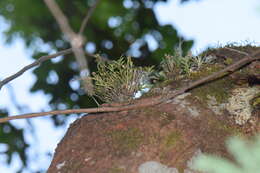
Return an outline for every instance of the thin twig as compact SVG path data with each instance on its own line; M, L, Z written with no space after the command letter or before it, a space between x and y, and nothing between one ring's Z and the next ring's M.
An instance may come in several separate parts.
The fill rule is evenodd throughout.
M108 112L115 112L128 110L144 108L144 107L157 105L167 100L172 99L177 96L186 92L202 84L215 80L231 73L239 69L245 65L250 63L254 61L260 60L260 56L256 57L260 52L259 50L248 56L244 56L246 57L242 59L233 64L230 65L223 69L208 76L191 83L186 87L184 87L171 93L167 95L163 95L150 98L146 98L138 100L132 104L128 105L109 107L87 108L89 109L78 109L60 110L52 111L48 112L34 113L20 115L7 117L3 118L0 119L0 123L6 122L10 120L26 118L38 117L50 115L61 114L83 113L87 113Z
M98 4L100 0L96 0L96 1L92 7L91 6L89 10L88 10L86 15L82 23L79 31L78 34L81 35L84 31L89 20Z
M39 65L43 62L50 59L55 58L59 56L68 54L72 52L72 49L68 49L61 51L51 55L48 55L40 57L39 59L28 65L24 67L16 73L6 78L1 81L0 82L0 89L6 84L18 77L22 75L23 73L32 68Z

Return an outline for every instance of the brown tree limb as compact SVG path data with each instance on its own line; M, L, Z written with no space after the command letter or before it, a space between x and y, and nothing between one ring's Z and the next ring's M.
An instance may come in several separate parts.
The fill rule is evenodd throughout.
M144 107L157 105L167 100L172 99L177 96L186 92L200 85L217 79L227 75L239 69L245 65L250 63L254 61L260 60L260 56L257 57L258 54L260 54L260 51L258 50L251 55L244 58L230 65L223 69L208 76L191 83L187 86L175 91L170 93L166 95L163 95L150 98L146 98L137 100L132 104L120 106L110 107L103 107L93 108L79 109L59 110L46 112L36 113L25 114L21 115L13 116L2 118L0 119L0 123L2 123L6 122L10 120L26 118L38 117L50 115L61 114L83 113L88 113L109 112L115 112L128 110L144 108Z
M89 68L88 66L88 62L83 49L82 47L85 41L84 37L80 34L75 33L69 24L69 22L67 18L59 7L55 0L44 0L44 1L46 5L47 6L57 22L60 28L63 33L68 38L69 42L70 43L77 62L79 66L80 75L82 79L88 79L90 74ZM93 85L91 80L88 80L88 85L84 85L84 88L87 93L93 89ZM88 17L90 17L94 8L91 8L90 11L89 15L87 15L85 23L88 21ZM83 24L82 29L84 29L86 24L85 25L83 20Z
M72 30L66 17L61 10L55 1L56 0L44 0L45 3L51 12L58 24L61 30L65 36L67 36L69 40L72 40L75 34L73 30Z
M87 61L84 55L84 52L82 48L84 41L83 37L80 35L75 33L72 29L67 18L59 7L55 0L44 0L44 1L46 5L47 6L57 22L62 32L68 39L71 45L77 61L80 67L80 70L85 71L83 70L88 70L88 66Z
M76 39L75 40L76 35L72 29L70 27L67 19L58 6L55 2L54 0L45 0L46 4L53 14L61 29L64 34L68 37L69 37L70 41L74 39L74 43L76 41L81 41ZM56 53L55 54L41 57L39 59L32 63L24 67L16 73L0 81L0 91L3 86L16 78L20 76L26 71L40 64L45 61L56 57L61 55L65 55L71 53L73 49L67 49ZM88 22L88 21L97 5L100 0L97 0L93 6L88 10L87 14L82 23L79 33L80 34L83 32ZM79 58L82 59L78 61L79 65L85 66L81 68L83 69L87 67L87 66L85 62L84 63L85 55L84 57L84 52L81 48L77 48L75 46L73 50L78 58L81 54L84 58Z
M85 17L82 22L80 29L78 33L80 35L83 33L87 25L89 20L98 4L100 0L95 0L97 1L93 4L92 8L91 6L90 8L87 12Z
M20 70L14 74L6 78L1 81L0 82L0 91L2 87L6 84L18 77L22 75L23 73L32 68L39 65L43 62L50 59L55 58L59 56L68 54L72 52L72 49L67 49L62 51L61 51L51 55L48 55L40 57L39 59L28 65L24 67Z

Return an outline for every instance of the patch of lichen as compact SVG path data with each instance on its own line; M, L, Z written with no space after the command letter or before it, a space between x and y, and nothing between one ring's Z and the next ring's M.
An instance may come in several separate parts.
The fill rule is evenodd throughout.
M156 132L154 132L154 133L148 136L148 143L152 145L158 145L156 144L160 143L160 134Z
M144 136L140 129L136 128L130 128L126 130L113 130L107 133L107 136L110 138L113 150L114 150L115 154L121 156L126 155L135 150L136 150L143 141Z
M70 162L65 162L65 165L58 171L61 172L76 172L76 170L80 169L82 166L82 162L78 161L77 162L73 161L68 161Z

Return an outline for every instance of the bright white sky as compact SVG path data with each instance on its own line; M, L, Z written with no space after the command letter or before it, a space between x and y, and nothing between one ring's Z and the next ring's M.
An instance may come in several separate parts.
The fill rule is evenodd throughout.
M231 42L235 42L254 41L259 45L260 41L260 34L259 30L260 22L260 9L259 11L260 1L258 0L202 0L198 1L194 0L184 5L179 5L178 0L171 0L166 6L163 2L157 5L156 10L158 17L162 24L171 24L175 26L181 35L188 39L195 39L195 45L193 48L194 51L200 51L211 45L215 46L215 45L219 43L224 44Z
M180 5L177 0L172 0L167 3L158 3L155 10L159 19L161 24L173 24L181 35L188 39L195 39L195 44L192 51L196 52L201 51L210 45L215 45L219 43L223 44L231 42L243 42L247 40L259 45L260 41L260 9L259 11L260 3L258 0L206 0L196 1ZM50 163L51 159L43 154L47 151L53 153L58 143L66 131L66 128L55 129L50 122L43 118L36 118L32 120L35 126L36 135L36 139L32 136L26 135L27 142L33 146L28 152L29 154L38 153L38 158L31 158L31 168L35 170L39 168L46 169ZM0 67L1 71L0 76L1 80L26 65L32 62L29 51L26 51L23 42L18 38L13 44L8 46L4 45L2 31L6 27L0 17L0 58L1 62ZM33 95L29 93L29 89L35 79L29 71L11 83L15 93L17 102L23 105L29 105L28 112L35 111L48 110L47 102L48 98L41 92ZM8 92L7 87L3 87L0 93L0 108L7 107L13 115L18 113L13 105ZM0 172L14 173L19 165L18 158L10 168L0 165ZM12 121L19 127L23 127L25 120ZM69 120L71 123L75 117ZM0 151L3 148L0 144ZM5 158L1 158L0 163Z

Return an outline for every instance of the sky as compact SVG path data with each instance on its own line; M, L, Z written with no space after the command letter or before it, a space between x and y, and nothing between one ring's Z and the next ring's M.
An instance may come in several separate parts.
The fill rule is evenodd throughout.
M156 15L161 24L172 24L177 30L180 35L187 39L191 39L195 41L192 51L196 53L203 51L209 46L215 46L220 44L237 43L243 44L249 42L256 45L260 44L260 4L259 0L203 0L186 3L181 6L177 0L169 0L169 3L158 3L155 8ZM37 170L38 168L47 169L51 161L51 157L45 155L46 152L54 153L55 148L65 133L70 123L74 121L77 117L71 117L68 121L66 127L60 128L54 128L51 122L44 118L34 118L32 121L35 127L35 136L30 135L29 130L31 129L26 129L26 141L32 145L27 152L31 157L30 166L32 170ZM25 48L23 41L18 38L12 45L5 45L2 32L7 26L0 16L0 67L1 71L0 76L0 80L12 74L33 61L30 57L31 52ZM22 113L30 112L49 111L48 103L49 97L40 92L33 94L29 93L30 88L36 79L32 74L32 69L10 83L17 103L28 106ZM8 107L12 116L20 113L14 106L14 99L10 94L10 87L3 87L0 92L0 108ZM1 163L5 158L0 158L0 172L13 173L19 166L19 159L15 159L13 163L10 167L3 167ZM16 120L11 122L21 129L25 124L25 120ZM1 143L0 150L1 152Z
M159 3L155 9L156 12L161 24L171 24L180 32L178 33L187 39L191 39L195 40L195 44L193 48L193 52L200 52L209 46L215 46L219 44L224 44L236 42L245 43L248 41L252 43L255 42L259 45L260 39L259 24L260 26L260 12L259 8L260 4L260 0L202 0L198 1L194 0L183 5L180 5L177 0L172 0L166 5L163 3Z

